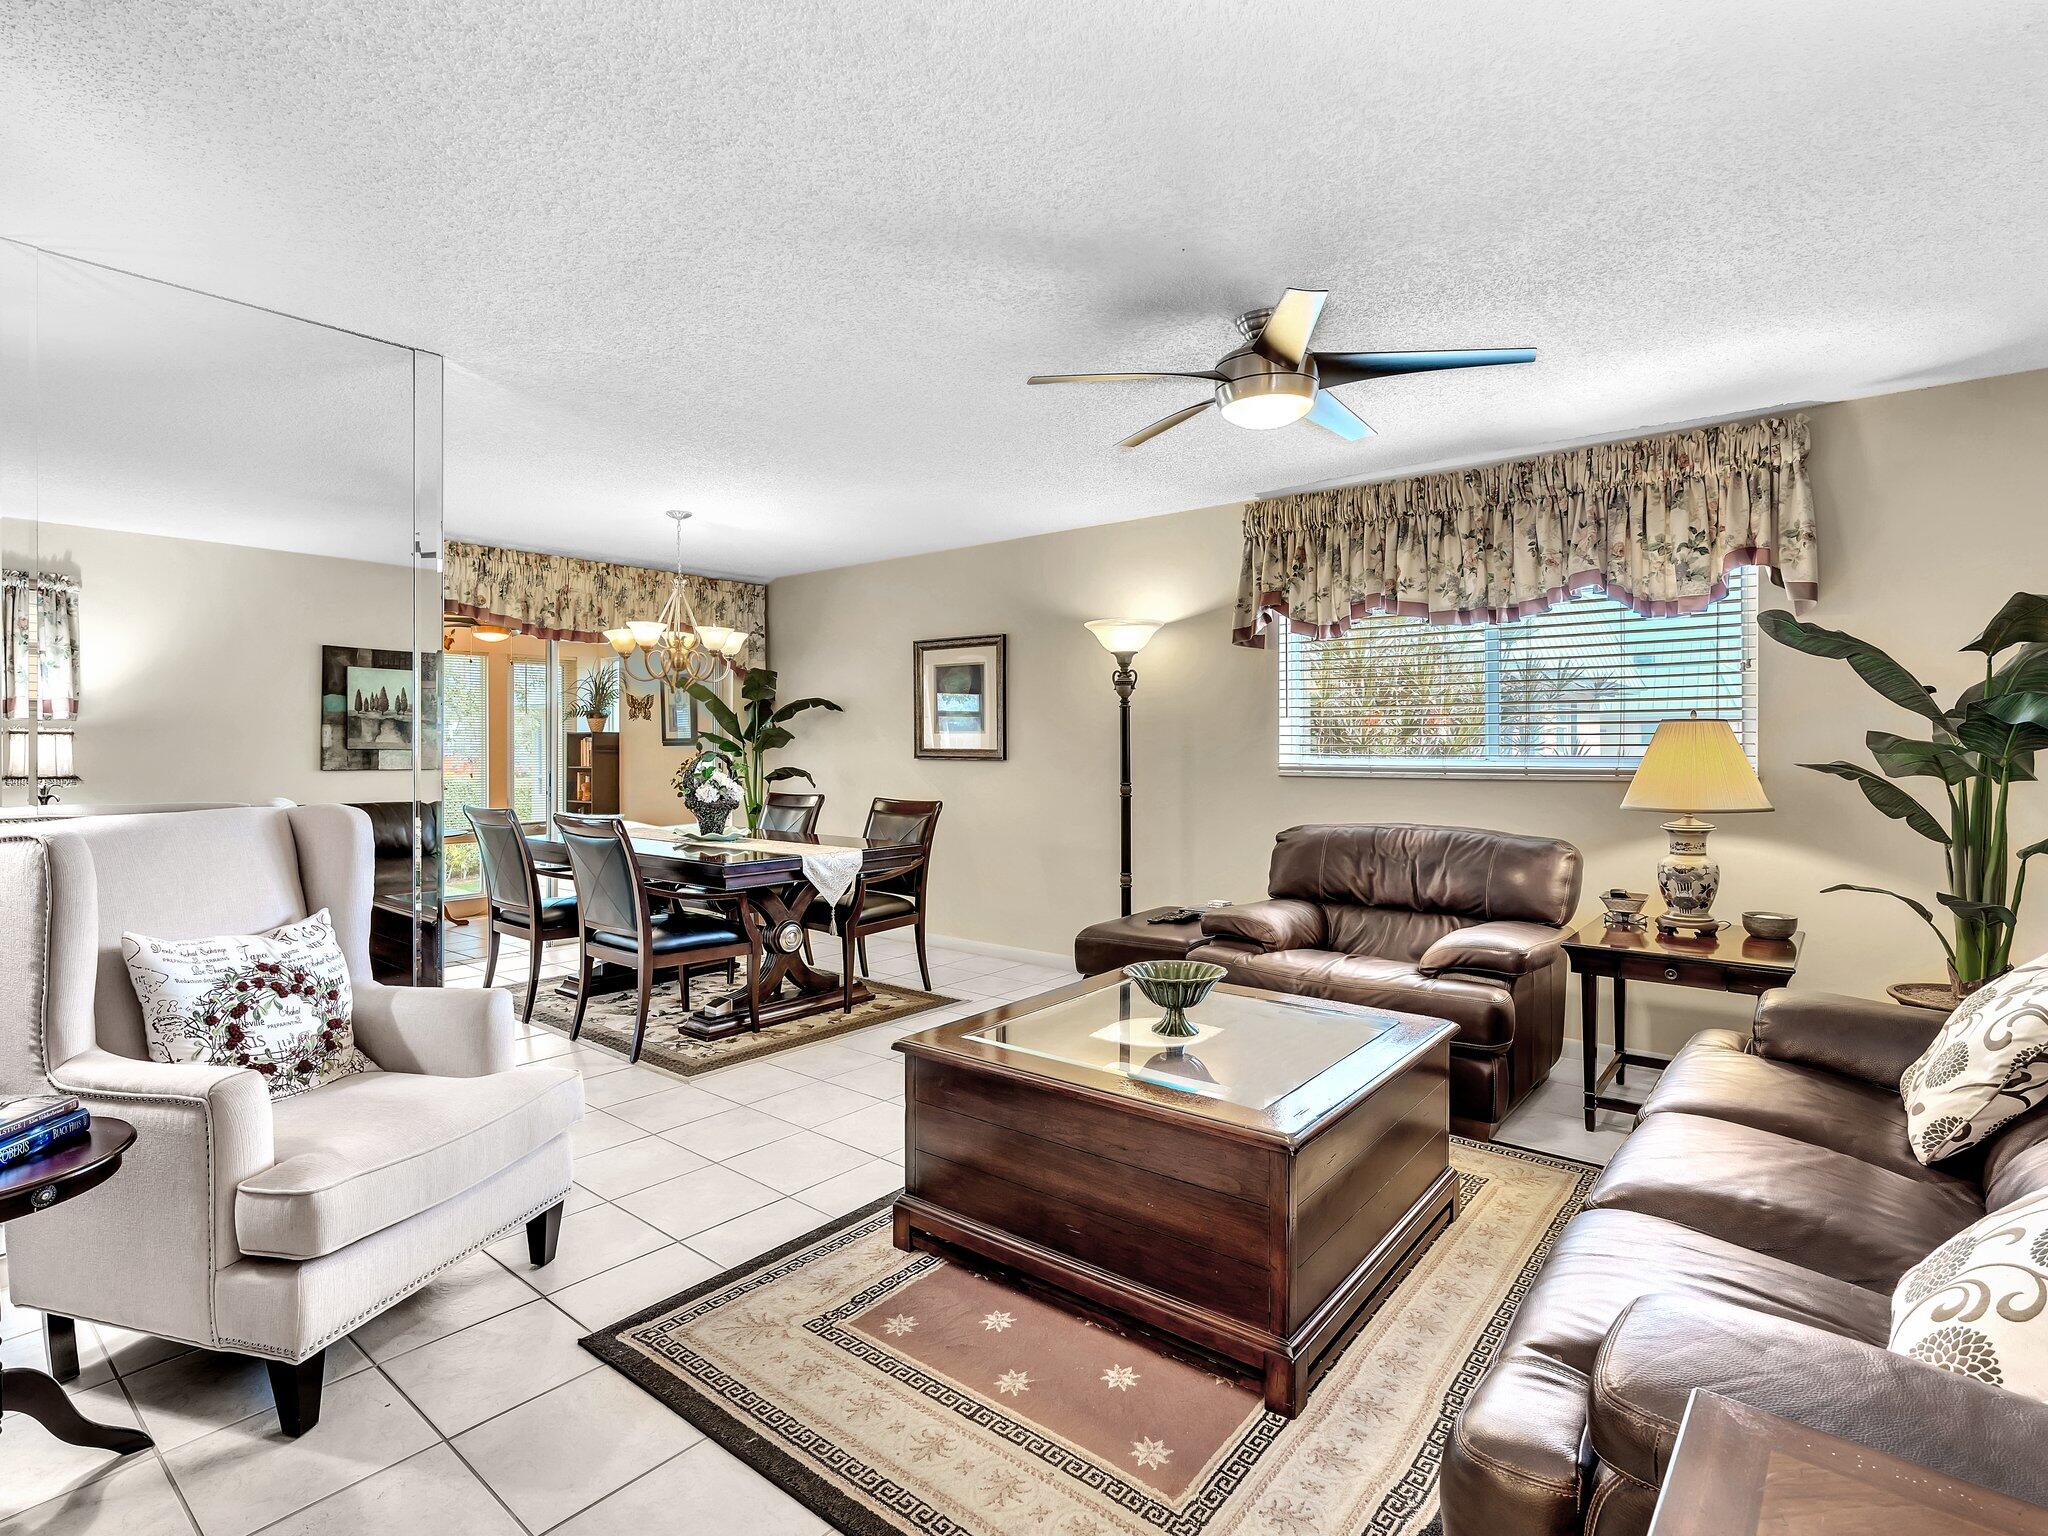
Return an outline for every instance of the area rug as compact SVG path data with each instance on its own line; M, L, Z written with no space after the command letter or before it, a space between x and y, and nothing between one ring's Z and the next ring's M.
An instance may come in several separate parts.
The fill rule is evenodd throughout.
M864 1535L1043 1532L1051 1536L1418 1536L1436 1523L1438 1469L1449 1426L1491 1358L1556 1235L1581 1203L1597 1169L1542 1154L1453 1140L1452 1161L1461 1181L1461 1213L1317 1384L1296 1420L1266 1412L1255 1384L1063 1309L963 1263L894 1249L887 1199L585 1339L581 1343L840 1529Z
M761 1058L879 1024L902 1021L956 1001L946 996L871 980L866 983L873 996L846 1014L835 1008L709 1043L684 1035L678 1027L689 1011L729 987L721 971L695 975L691 983L692 1002L686 1007L672 978L666 977L652 999L641 1060L686 1077ZM630 1053L636 1010L636 996L631 990L593 998L587 1009L579 1038L625 1054ZM574 1000L556 994L554 979L544 979L531 1021L566 1035L574 1018ZM524 982L500 987L515 996L515 1010L524 999Z

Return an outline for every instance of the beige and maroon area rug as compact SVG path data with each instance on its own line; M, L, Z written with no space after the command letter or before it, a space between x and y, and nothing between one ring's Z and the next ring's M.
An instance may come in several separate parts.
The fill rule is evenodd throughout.
M903 1021L956 1000L945 996L871 980L866 983L873 996L846 1014L835 1008L717 1041L701 1041L683 1034L678 1026L691 1009L728 990L722 971L693 976L690 1003L686 1006L671 975L653 995L641 1060L686 1077L760 1058L883 1023ZM594 997L586 1011L580 1038L627 1055L631 1050L637 997L631 990ZM542 981L531 1021L566 1035L570 1032L575 1000L557 994L554 978ZM515 1013L524 998L524 982L499 987L515 996Z
M582 1343L841 1530L867 1536L943 1532L974 1536L1025 1531L1053 1536L1410 1536L1435 1522L1437 1474L1448 1427L1490 1359L1558 1231L1580 1205L1597 1169L1538 1153L1453 1140L1452 1159L1461 1181L1462 1212L1317 1384L1303 1413L1291 1422L1265 1410L1255 1385L1068 1311L965 1265L894 1248L887 1200L584 1339Z

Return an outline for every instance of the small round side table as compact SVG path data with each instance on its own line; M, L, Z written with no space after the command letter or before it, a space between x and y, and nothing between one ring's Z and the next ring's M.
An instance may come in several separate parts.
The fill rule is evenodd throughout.
M43 1154L0 1171L0 1223L20 1221L88 1191L112 1177L135 1138L134 1127L119 1119L94 1117L87 1138L68 1142ZM71 1444L108 1450L124 1455L151 1448L153 1440L140 1430L100 1424L81 1416L53 1376L23 1367L0 1370L0 1408L25 1414L42 1425L53 1437Z

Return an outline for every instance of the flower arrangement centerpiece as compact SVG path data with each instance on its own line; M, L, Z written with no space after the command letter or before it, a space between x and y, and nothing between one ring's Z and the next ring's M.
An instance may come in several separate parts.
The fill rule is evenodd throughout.
M710 837L734 836L726 832L726 823L733 810L745 803L745 793L733 772L731 759L717 749L705 749L686 759L674 775L673 786L696 818L700 835Z

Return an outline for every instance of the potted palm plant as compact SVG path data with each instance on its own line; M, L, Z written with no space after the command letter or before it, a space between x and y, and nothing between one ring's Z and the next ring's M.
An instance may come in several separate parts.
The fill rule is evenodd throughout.
M1760 615L1759 626L1770 638L1806 654L1845 661L1878 694L1922 719L1925 738L1873 730L1864 741L1880 772L1847 760L1799 765L1854 782L1873 808L1942 847L1948 888L1935 894L1953 932L1945 932L1928 906L1911 896L1879 887L1839 884L1825 888L1887 895L1909 906L1933 930L1947 958L1951 989L1939 1006L1948 1006L2008 969L2030 859L2048 850L2048 838L2015 850L2010 846L2008 812L2011 786L2035 780L2034 755L2048 744L2048 596L2020 593L2011 598L1964 651L1982 654L1984 675L1945 707L1899 663L1863 639L1800 621L1779 610ZM1941 815L1899 782L1923 778L1938 781L1946 804ZM1923 987L1892 987L1900 1001L1927 1002Z
M595 733L602 731L619 698L619 678L616 664L608 663L597 667L584 675L578 684L576 696L576 712L584 717L589 731Z
M739 707L730 706L704 683L692 682L688 691L703 707L718 730L700 731L698 739L731 754L744 793L750 826L758 826L768 784L798 778L816 784L809 771L789 766L766 770L766 754L786 747L795 739L785 723L801 712L817 707L840 713L841 706L824 698L808 697L777 706L777 672L764 668L750 668L740 675Z

